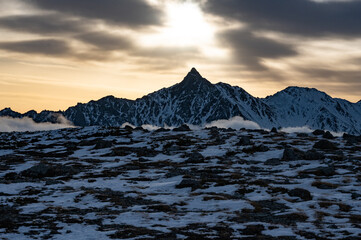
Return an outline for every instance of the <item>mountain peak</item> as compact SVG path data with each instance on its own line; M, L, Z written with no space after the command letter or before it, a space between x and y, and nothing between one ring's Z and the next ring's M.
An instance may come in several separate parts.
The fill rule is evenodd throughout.
M200 75L198 71L197 72L196 68L193 67L189 73L196 74L196 75Z
M199 72L194 68L192 68L190 72L185 77L182 82L180 82L178 86L182 88L193 89L204 89L204 87L210 87L212 84L207 79L203 78Z

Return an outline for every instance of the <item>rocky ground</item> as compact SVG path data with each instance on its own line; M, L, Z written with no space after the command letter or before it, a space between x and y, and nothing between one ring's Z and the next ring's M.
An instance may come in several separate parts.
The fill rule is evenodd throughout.
M105 128L91 127L42 132L0 133L0 239L361 239L361 138L354 136L333 137L329 132L317 131L310 133L288 134L275 131L253 130L208 129L190 130L184 126L178 129L149 131L139 128Z

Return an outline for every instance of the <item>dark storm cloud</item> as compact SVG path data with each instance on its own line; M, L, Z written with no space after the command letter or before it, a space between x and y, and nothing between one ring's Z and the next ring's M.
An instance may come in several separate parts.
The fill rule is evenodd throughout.
M51 55L54 56L65 55L69 53L71 49L65 41L53 39L44 39L40 40L21 41L11 42L0 42L0 49L5 50L11 52L15 52L31 54Z
M47 14L45 15L25 15L1 17L0 20L0 28L5 28L14 31L33 33L42 34L57 34L72 33L82 31L87 27L82 23L80 21L63 18L63 16L59 14Z
M145 1L141 0L69 0L32 0L32 4L45 10L50 10L65 14L92 19L98 19L103 20L109 23L126 26L137 27L141 26L161 24L162 12L158 9L152 6Z
M256 36L251 32L247 30L241 29L235 29L219 33L219 39L223 44L221 45L228 45L231 49L231 53L235 60L239 63L246 66L251 70L266 70L266 69L261 62L263 58L269 58L274 59L291 56L298 55L291 45L280 43L271 39L266 38L262 37Z
M247 24L253 29L257 29L270 30L300 35L315 36L333 35L348 36L361 36L361 1L335 2L314 2L310 0L221 0L208 0L205 6L205 11L220 16L224 18L236 20Z
M83 42L91 45L94 46L100 50L128 50L133 47L132 41L126 37L112 34L105 32L88 32L90 33L86 33L76 36L75 38Z
M356 86L360 93L361 91L361 71L351 70L336 70L324 68L314 68L310 67L308 68L296 68L299 72L303 73L314 79L317 78L327 79L329 83L336 82L340 82L354 86Z

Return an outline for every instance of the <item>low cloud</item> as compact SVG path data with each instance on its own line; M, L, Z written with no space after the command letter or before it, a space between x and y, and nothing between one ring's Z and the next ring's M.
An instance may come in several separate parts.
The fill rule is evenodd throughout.
M288 133L311 133L315 130L313 129L312 129L308 126L304 126L300 127L289 127L281 128L280 131ZM333 136L335 136L339 137L343 135L345 133L341 132L336 132L330 131Z
M252 121L242 119L244 118L237 116L227 120L220 120L214 121L210 123L205 125L205 127L211 127L226 128L230 128L238 130L242 128L251 129L260 129L261 127L256 123Z
M60 123L55 124L51 123L38 123L34 122L31 118L26 117L22 118L0 117L0 132L14 132L14 131L18 132L33 131L44 131L61 129L66 128L74 128L74 127L68 120L64 119L60 119Z
M301 127L291 127L281 128L280 131L288 133L310 133L314 131L310 128L311 127L305 126Z

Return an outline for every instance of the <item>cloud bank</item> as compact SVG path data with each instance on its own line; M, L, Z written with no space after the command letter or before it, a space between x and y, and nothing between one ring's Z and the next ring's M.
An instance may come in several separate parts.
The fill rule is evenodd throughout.
M64 121L61 123L54 124L52 123L38 123L34 122L31 118L26 117L22 118L0 117L0 132L12 132L17 131L15 132L36 131L44 131L61 129L66 128L73 128L75 127L68 122L70 121Z
M252 121L242 119L244 118L237 116L232 118L231 118L228 120L220 120L214 121L210 123L205 125L205 127L211 127L226 128L230 128L238 130L242 128L251 129L260 129L261 127L256 123Z
M280 131L288 133L311 133L316 129L312 129L308 126L303 126L301 127L289 127L281 128ZM336 132L330 131L333 136L340 137L345 133L342 132ZM327 131L326 129L325 131Z

